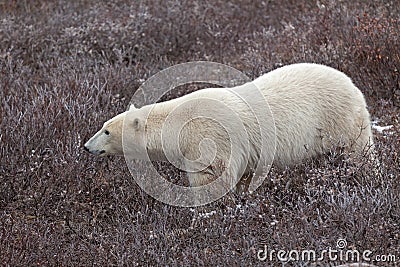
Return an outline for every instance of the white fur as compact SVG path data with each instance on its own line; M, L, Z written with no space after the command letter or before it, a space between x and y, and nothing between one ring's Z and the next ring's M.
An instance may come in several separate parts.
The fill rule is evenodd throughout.
M146 148L153 160L171 160L181 167L200 171L187 173L192 187L208 183L226 168L234 179L250 176L260 158L266 161L273 160L274 164L281 167L295 164L303 160L326 152L337 144L343 146L349 151L361 152L368 146L373 145L369 115L363 95L346 75L330 67L314 64L303 63L286 66L270 72L258 78L251 83L232 88L211 88L200 90L176 99L146 106L138 109L132 106L129 111L119 115L104 124L103 128L84 145L92 152L105 150L105 154L122 154L122 119L128 129L123 139L129 141L125 151L132 157L143 158L143 152ZM265 112L266 118L259 120L260 128L252 112ZM193 114L209 114L214 116L216 120L196 118ZM255 85L260 90L270 106L250 88ZM265 136L267 149L261 152L260 148L263 142L260 138L260 131ZM112 139L102 133L107 129ZM229 135L224 131L221 125L228 129ZM251 100L251 107L248 106L247 100ZM216 155L210 152L216 149ZM216 158L210 160L210 154ZM140 123L134 124L135 119ZM231 159L231 152L235 152ZM203 139L211 139L211 142Z
M274 164L287 165L299 162L305 158L326 152L339 142L348 147L350 151L362 152L366 147L373 144L371 129L370 116L367 110L364 97L361 92L344 73L324 65L302 63L287 66L277 69L258 78L254 82L265 94L274 116L277 132L277 146Z

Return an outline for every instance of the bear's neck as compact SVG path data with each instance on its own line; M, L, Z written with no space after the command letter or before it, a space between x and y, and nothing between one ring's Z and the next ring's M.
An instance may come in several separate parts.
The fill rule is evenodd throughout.
M152 109L147 119L145 131L146 135L146 146L150 159L158 161L166 161L167 159L165 156L163 147L162 138L162 131L169 113L164 103L158 103L156 108Z

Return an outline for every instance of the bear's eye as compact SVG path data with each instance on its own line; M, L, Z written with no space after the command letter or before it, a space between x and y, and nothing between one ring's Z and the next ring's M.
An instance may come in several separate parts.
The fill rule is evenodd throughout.
M110 135L110 132L107 130L106 130L103 132L107 135Z

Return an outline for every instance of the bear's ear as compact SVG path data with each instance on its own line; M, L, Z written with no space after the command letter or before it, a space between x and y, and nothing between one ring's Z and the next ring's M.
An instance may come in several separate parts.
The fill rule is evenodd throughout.
M139 119L140 118L135 118L132 123L133 129L137 131L140 129L141 123Z
M129 110L133 110L138 109L133 105L135 104L131 103L129 109Z

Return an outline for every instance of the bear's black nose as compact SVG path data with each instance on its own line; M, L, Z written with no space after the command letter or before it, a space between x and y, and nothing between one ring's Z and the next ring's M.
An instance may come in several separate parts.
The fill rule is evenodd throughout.
M84 145L84 150L89 152L89 149L85 146Z

